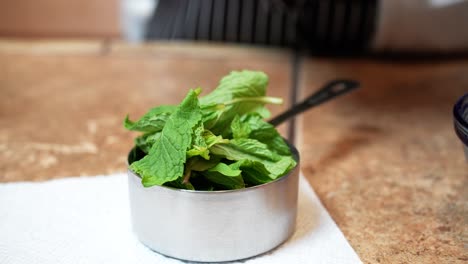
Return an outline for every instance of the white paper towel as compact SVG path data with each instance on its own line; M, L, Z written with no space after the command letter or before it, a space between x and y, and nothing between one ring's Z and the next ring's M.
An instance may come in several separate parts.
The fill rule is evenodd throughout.
M182 261L165 257L148 249L138 241L131 230L127 185L127 179L125 173L106 176L67 178L39 183L24 182L0 184L0 264L61 263L73 264L78 263L141 263L183 263ZM242 262L251 264L264 263L272 264L297 263L335 263L340 264L361 263L359 258L322 205L305 179L301 175L297 228L294 235L286 243L269 253Z

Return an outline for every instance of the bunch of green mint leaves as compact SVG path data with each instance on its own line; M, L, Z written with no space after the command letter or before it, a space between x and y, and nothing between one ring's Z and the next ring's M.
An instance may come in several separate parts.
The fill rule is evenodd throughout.
M130 169L141 177L143 186L150 187L155 185L192 190L228 190L245 188L270 182L286 174L297 165L288 145L277 131L275 127L263 120L271 115L264 105L268 103L279 104L283 101L279 98L265 96L269 77L263 72L243 70L244 71L234 71L222 78L215 90L205 96L199 98L201 88L190 90L183 101L178 105L163 105L151 109L137 121L130 121L128 115L123 122L126 129L144 133L135 139L135 148L145 155L130 164Z

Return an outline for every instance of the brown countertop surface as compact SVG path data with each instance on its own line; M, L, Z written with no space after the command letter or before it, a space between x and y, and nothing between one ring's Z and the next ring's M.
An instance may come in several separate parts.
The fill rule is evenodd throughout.
M309 111L296 121L296 143L300 151L303 172L354 249L365 263L466 263L468 259L468 164L464 159L461 144L454 134L451 109L456 99L468 91L468 60L418 62L363 59L306 58L301 61L299 86L296 92L300 99L317 89L328 80L343 77L359 80L362 84L361 90ZM274 115L289 106L292 97L291 54L283 50L234 46L157 43L138 45L100 41L23 41L2 39L0 46L0 182L37 181L70 176L105 174L126 170L125 155L132 146L134 134L122 129L122 119L127 113L136 118L152 106L180 102L188 89L200 86L207 92L215 87L219 78L234 69L255 69L265 71L270 77L269 95L284 97L287 104L270 108ZM279 130L287 137L288 125L282 125Z

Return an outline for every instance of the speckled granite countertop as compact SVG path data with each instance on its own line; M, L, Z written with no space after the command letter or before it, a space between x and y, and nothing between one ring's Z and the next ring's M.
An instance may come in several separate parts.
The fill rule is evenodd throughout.
M309 94L330 79L344 77L360 80L363 86L359 91L313 110L300 117L296 123L296 143L301 152L302 170L328 210L364 263L466 263L468 259L468 165L464 160L462 148L453 131L451 109L456 99L468 90L468 59L452 61L398 62L357 59L349 60L308 58L302 60L298 92L299 99ZM218 79L231 70L244 68L264 70L270 77L269 95L285 97L287 105L271 109L274 114L286 108L291 97L291 56L287 51L242 47L157 43L137 46L103 41L19 41L3 39L0 45L0 182L33 180L38 181L60 177L103 174L126 170L125 156L132 144L133 134L122 129L121 122L127 113L135 117L142 114L151 106L178 102L189 88L200 86L208 91L215 87ZM288 129L284 124L280 129L286 137Z

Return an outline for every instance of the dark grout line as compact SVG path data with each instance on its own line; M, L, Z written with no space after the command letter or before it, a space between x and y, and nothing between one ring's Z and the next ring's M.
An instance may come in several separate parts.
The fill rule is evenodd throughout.
M291 56L291 76L290 103L290 107L297 103L298 99L298 93L300 76L301 64L301 56L299 50L294 50ZM291 118L288 124L288 133L287 131L288 140L293 144L295 144L296 138L296 118Z

